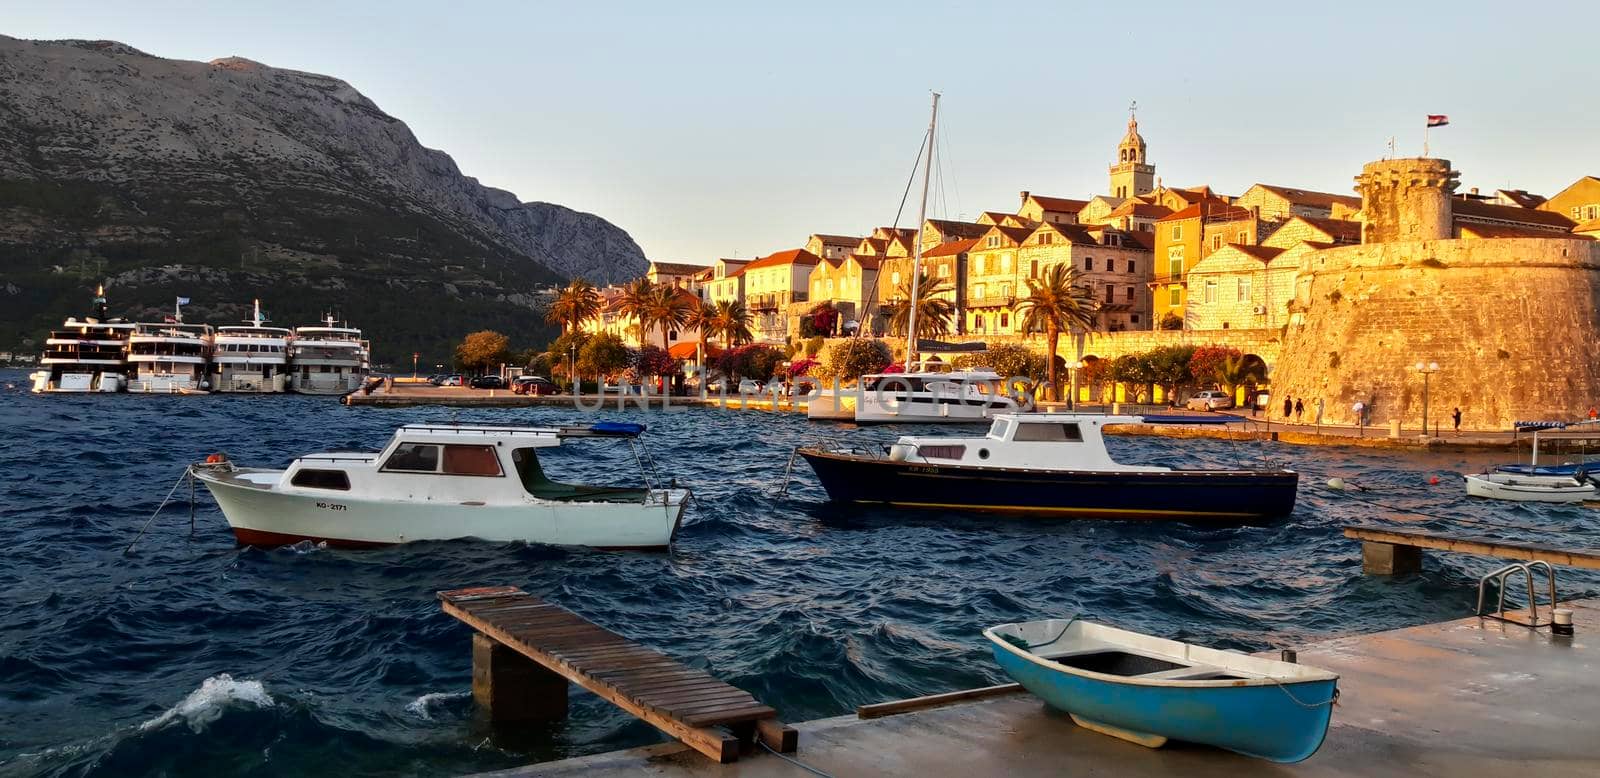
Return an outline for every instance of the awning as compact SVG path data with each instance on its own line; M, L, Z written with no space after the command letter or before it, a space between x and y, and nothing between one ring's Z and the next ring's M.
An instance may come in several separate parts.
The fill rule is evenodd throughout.
M680 342L669 347L668 354L672 358L693 360L696 356L698 343L693 342ZM721 355L724 350L707 343L704 347L704 352L707 359L715 358Z

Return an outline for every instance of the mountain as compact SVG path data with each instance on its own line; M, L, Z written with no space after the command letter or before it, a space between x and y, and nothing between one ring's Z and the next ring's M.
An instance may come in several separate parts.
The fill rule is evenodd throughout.
M536 291L573 275L608 283L643 274L648 262L629 234L604 219L550 203L528 202L463 175L448 154L423 147L407 127L342 80L229 57L208 63L162 59L110 41L28 41L0 36L0 349L35 342L68 314L84 314L95 284L104 280L114 314L146 319L164 314L178 295L192 298L185 319L223 324L242 319L257 296L280 326L314 323L329 311L369 332L379 361L407 362L414 350L433 363L449 361L448 347L469 330L488 327L504 330L522 347L548 336Z

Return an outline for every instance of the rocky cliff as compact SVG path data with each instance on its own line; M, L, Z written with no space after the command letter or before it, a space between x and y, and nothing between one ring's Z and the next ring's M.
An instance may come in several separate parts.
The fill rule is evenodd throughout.
M207 63L160 59L119 43L100 41L28 41L0 38L0 347L34 337L69 313L80 313L95 283L104 279L116 314L154 316L177 295L192 298L191 320L230 321L241 317L253 297L262 297L279 325L309 323L329 309L371 332L380 358L399 360L413 349L442 361L444 345L468 328L491 326L514 330L514 339L533 340L541 330L535 288L578 274L603 283L638 275L647 267L642 252L627 233L602 218L548 203L526 202L462 174L448 154L421 146L407 126L338 78L270 67L237 56Z

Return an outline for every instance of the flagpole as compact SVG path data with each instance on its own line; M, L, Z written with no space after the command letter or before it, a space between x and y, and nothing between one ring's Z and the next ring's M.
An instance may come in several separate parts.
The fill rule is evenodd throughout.
M1430 152L1429 145L1429 141L1432 123L1430 118L1430 120L1425 121L1425 134L1423 154L1424 158L1428 157Z

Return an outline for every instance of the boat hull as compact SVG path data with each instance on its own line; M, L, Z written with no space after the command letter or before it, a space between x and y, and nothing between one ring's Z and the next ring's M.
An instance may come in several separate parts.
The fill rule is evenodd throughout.
M1060 670L1021 655L991 636L995 659L1002 669L1023 687L1053 707L1069 713L1096 731L1119 730L1108 734L1158 747L1166 738L1210 745L1274 762L1293 763L1311 757L1321 746L1330 722L1337 679L1211 686L1140 684L1103 680Z
M1525 476L1500 473L1502 474L1468 475L1464 477L1467 496L1520 502L1575 503L1596 499L1596 486L1591 482L1579 483L1571 477L1548 475Z
M1030 515L1093 518L1240 522L1266 520L1288 515L1294 508L1299 474L1292 471L1145 471L1118 472L1057 471L936 465L804 449L799 453L809 462L833 502L888 505L904 507L958 509Z
M243 485L196 467L194 474L213 494L240 545L280 546L308 540L340 547L365 548L421 541L473 538L498 542L520 542L616 549L668 549L682 519L687 495L684 490L656 490L648 502L572 502L533 500L521 504L502 505L357 499L332 491L323 493L287 492L255 485Z

